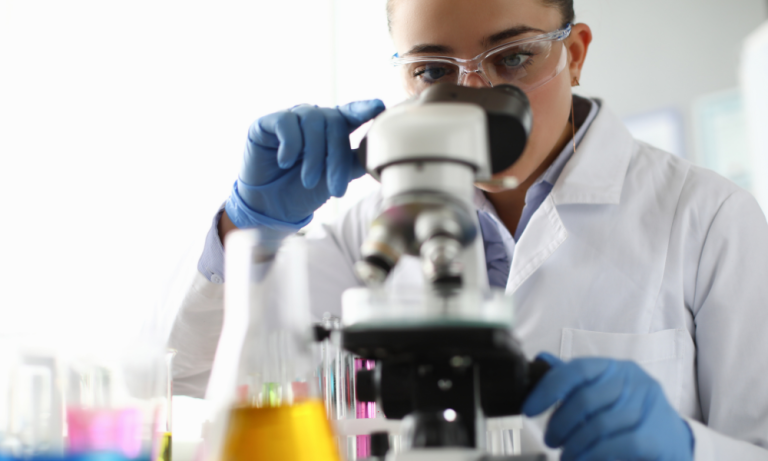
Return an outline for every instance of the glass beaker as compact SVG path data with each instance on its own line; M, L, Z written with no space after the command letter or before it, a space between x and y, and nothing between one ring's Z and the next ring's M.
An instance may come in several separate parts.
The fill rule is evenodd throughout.
M239 230L229 234L226 241L225 321L212 372L207 396L217 410L210 438L207 442L208 459L234 461L256 459L277 459L335 461L339 459L329 421L315 381L314 362L312 355L312 334L309 307L305 243L301 237L289 238L274 255L277 242L267 240L258 230Z
M124 350L89 352L76 352L66 359L66 387L65 392L67 433L66 452L68 456L77 457L85 455L104 454L117 459L151 461L155 447L159 445L156 432L166 397L165 389L166 375L164 348L141 345L134 345Z
M153 437L152 430L163 395L157 384L164 379L161 357L132 353L127 355L103 353L97 359L94 353L46 351L23 344L12 347L3 346L0 361L0 457L16 460L70 460L105 455L114 460L134 460L149 461Z

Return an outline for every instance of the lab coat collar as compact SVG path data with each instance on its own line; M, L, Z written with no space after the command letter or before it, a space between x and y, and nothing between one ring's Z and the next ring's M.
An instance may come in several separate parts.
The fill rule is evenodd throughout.
M619 204L623 186L629 164L633 146L632 136L617 116L601 103L601 108L574 154L564 167L551 193L555 205L576 204Z
M515 246L506 292L510 294L515 292L563 243L569 236L557 210L557 205L572 204L619 204L623 186L633 148L633 138L617 117L602 104L600 109L581 142L563 169L552 191L533 215L524 232ZM475 197L475 205L481 210L488 212L498 220L493 206L479 190Z

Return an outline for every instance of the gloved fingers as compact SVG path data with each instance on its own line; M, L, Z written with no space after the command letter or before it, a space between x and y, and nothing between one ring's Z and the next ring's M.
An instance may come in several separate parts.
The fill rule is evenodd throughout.
M565 364L565 362L559 358L550 353L546 352L541 352L543 353L538 354L536 358L538 360L543 360L552 367L553 367Z
M338 111L342 114L348 126L348 130L347 135L355 130L368 121L372 119L385 110L384 103L378 99L357 101L338 107Z
M608 359L590 358L586 359L576 359L565 364L556 366L549 370L534 388L523 404L522 411L527 416L534 416L542 413L557 402L561 401L578 388L598 378L609 366L612 361Z
M303 186L308 189L312 189L317 185L321 178L325 163L326 153L326 118L322 109L307 105L295 107L292 111L298 115L304 142L301 178Z
M326 170L328 189L332 196L341 197L346 191L350 178L350 171L353 158L346 121L339 110L332 109L328 109L326 113L327 127L327 135L328 151L326 165Z
M545 436L545 443L551 447L558 447L564 444L574 433L594 416L608 410L617 403L630 385L625 379L623 374L615 372L615 364L609 368L594 381L577 389L566 398L550 418Z
M638 398L632 395L625 394L616 405L591 416L566 439L564 443L560 445L563 449L563 460L577 459L601 440L617 436L624 433L636 431L641 426L646 415L642 397Z
M277 149L277 161L280 168L285 169L291 168L298 158L302 150L303 142L298 115L289 111L281 111L263 117L258 121L261 131L276 135L279 144Z
M262 127L263 119L271 116L265 116L253 122L249 128L248 135L248 142L254 146L269 149L277 149L280 143L274 131L268 132ZM270 114L273 117L277 114Z
M581 455L575 458L568 458L562 457L561 460L571 459L582 461L596 461L633 460L660 459L655 446L652 446L632 431L615 434L615 435L601 439L581 453Z
M269 148L263 147L251 142L247 142L243 158L243 162L239 178L248 185L257 186L270 183L285 173L277 164L277 148Z

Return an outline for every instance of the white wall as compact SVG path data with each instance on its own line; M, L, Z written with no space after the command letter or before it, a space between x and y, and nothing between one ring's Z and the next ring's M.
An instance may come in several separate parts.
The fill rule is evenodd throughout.
M760 29L750 36L745 45L741 70L745 107L749 129L751 156L754 167L753 189L756 197L764 210L768 210L768 130L768 84L768 21L766 21Z
M0 335L35 334L41 336L89 337L100 334L117 336L135 331L156 304L169 278L186 252L197 255L212 215L227 196L237 172L249 124L260 115L303 102L327 105L333 102L333 69L330 0L198 2L181 0L113 2L94 0L44 1L2 0L0 4L0 208L3 217L0 229Z
M768 17L768 2L762 0L575 0L577 21L589 24L595 36L583 74L581 93L602 98L610 108L623 117L672 106L683 114L687 133L687 149L690 155L694 147L691 128L693 103L696 97L739 86L738 71L743 40Z
M0 214L0 336L34 336L54 343L62 338L120 337L133 335L147 319L166 329L189 276L193 273L212 215L227 196L236 177L249 125L262 115L302 103L332 105L379 96L390 106L402 98L389 61L392 51L386 26L385 0L288 0L284 1L236 0L216 3L180 0L116 2L93 0L0 0ZM370 181L355 184L345 200L336 200L318 214L318 222L329 218L372 187Z

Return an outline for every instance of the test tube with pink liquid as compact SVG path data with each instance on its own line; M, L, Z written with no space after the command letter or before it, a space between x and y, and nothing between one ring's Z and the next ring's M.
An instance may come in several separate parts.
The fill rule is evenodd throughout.
M361 358L344 350L338 346L338 338L335 334L341 329L341 321L337 318L326 314L322 323L323 327L333 332L330 338L325 340L320 346L322 363L319 372L319 378L329 418L339 423L356 419L371 419L384 416L378 413L375 402L357 402L355 382L357 371L363 369L370 370L375 368L375 361ZM346 461L352 461L368 458L370 454L370 435L342 435L338 437L339 450L344 453Z

